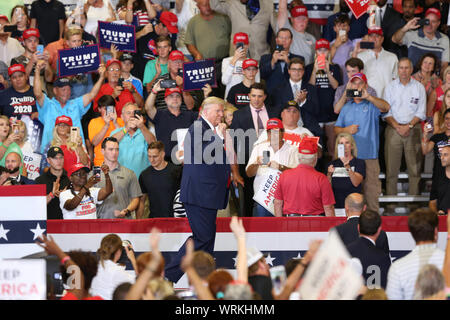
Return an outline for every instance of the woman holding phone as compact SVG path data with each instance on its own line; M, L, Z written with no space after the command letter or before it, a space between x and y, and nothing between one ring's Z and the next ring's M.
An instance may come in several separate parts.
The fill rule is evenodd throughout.
M340 133L336 139L334 159L330 164L328 168L328 172L327 176L332 186L333 192L336 200L335 209L344 209L345 199L350 193L362 193L362 185L365 175L365 161L357 158L357 150L356 143L352 135L347 133Z

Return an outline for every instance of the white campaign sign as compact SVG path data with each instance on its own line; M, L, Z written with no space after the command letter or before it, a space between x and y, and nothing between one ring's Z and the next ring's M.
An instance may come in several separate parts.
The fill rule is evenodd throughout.
M328 237L322 244L308 268L306 272L305 277L299 289L300 296L304 299L309 300L352 300L356 298L363 285L363 277L356 272L351 263L351 258L341 240L335 231L331 231Z
M32 259L28 260L25 259L21 260L0 260L0 300L46 300L46 261L43 259Z
M260 187L259 190L255 190L255 193L253 199L267 210L271 212L271 213L275 215L274 208L274 195L276 190L278 186L279 179L282 171L268 167L266 170L266 174L264 176L263 182Z
M26 168L28 174L28 178L33 180L37 178L40 174L40 167L42 156L42 155L36 153L33 153L29 154L24 154L23 157L23 161Z

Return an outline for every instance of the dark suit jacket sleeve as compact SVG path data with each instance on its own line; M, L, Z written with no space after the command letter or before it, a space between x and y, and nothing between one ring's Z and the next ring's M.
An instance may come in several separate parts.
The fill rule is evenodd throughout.
M305 88L307 91L307 96L306 101L303 105L302 108L303 108L308 111L311 115L317 118L319 114L319 101L317 93L317 90L315 86L308 84L306 84L306 86L302 85L302 88Z
M390 250L387 236L386 232L382 230L379 236L376 241L376 247L380 249L384 252L388 254L390 253Z
M261 57L260 64L260 75L262 79L266 79L269 78L273 71L271 65L272 54L266 54Z
M336 18L336 14L332 15L333 16L328 17L327 22L323 29L323 38L324 38L331 42L333 40L336 38L336 34L333 28L334 26L334 21Z

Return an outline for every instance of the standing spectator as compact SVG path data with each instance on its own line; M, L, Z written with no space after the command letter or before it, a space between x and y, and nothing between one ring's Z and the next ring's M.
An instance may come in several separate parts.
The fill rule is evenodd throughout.
M223 209L227 206L229 194L228 190L231 170L226 158L226 154L223 148L224 127L219 129L221 136L213 133L223 117L223 100L215 97L211 97L204 100L202 104L202 114L199 120L192 124L187 134L184 147L184 161L180 199L184 204L189 223L193 233L193 238L196 249L212 254L216 233L216 218L218 209ZM180 268L181 259L186 251L186 242L167 266L164 273L169 281L176 282L182 277L183 272ZM205 149L215 146L215 159L203 157ZM208 195L206 198L204 189L207 184ZM208 134L209 139L204 139L204 133ZM199 129L200 135L193 133ZM201 153L200 158L198 154L198 147Z
M121 165L134 171L137 178L141 173L141 172L150 165L146 156L148 144L156 140L154 135L148 130L144 123L144 119L143 115L139 115L134 111L140 111L140 108L136 104L128 103L123 108L122 118L124 122L124 126L113 131L110 136L115 137L119 142L120 151L118 160Z
M139 177L139 183L143 194L140 200L140 206L137 214L137 218L142 218L147 216L151 218L168 217L174 217L174 207L173 207L175 195L180 186L181 176L181 167L165 160L164 144L160 141L149 143L147 154L151 166L144 170ZM144 204L148 197L150 213L144 212Z
M439 110L434 112L433 117L433 124L434 128L433 133L436 134L448 130L446 129L445 120L445 114L450 107L450 88L446 90L443 98L442 105Z
M109 196L113 192L113 187L108 173L110 169L105 165L102 166L102 170L105 174L106 184L105 188L98 188L93 186L100 181L97 177L93 176L87 179L89 168L80 163L81 164L73 164L67 172L67 175L71 182L69 189L61 192L59 196L60 200L60 207L62 211L64 219L97 219L96 206Z
M333 107L334 94L338 86L342 84L342 77L340 67L336 64L331 63L330 52L330 43L325 39L321 39L316 42L315 49L315 55L314 62L305 67L305 79L312 85L316 87L317 91L318 102L317 119L324 131L327 139L327 149L330 159L334 153L334 145L335 141L334 126L337 116L334 112ZM319 56L323 56L325 59L325 66L319 65Z
M8 72L8 67L6 63L0 60L0 91L4 91L6 89L10 86Z
M422 56L417 64L416 68L418 71L412 75L413 78L421 83L425 88L426 94L428 98L432 91L442 84L442 82L438 75L436 74L439 70L439 66L437 58L433 53L427 53Z
M42 92L41 82L39 79L39 75L43 65L42 63L38 62L36 66L36 71L33 90L37 103L39 115L39 120L43 123L44 127L41 145L41 153L50 141L55 121L58 116L64 115L69 117L72 119L74 126L81 128L81 117L87 112L92 101L98 93L104 80L105 67L101 64L98 70L100 75L98 80L90 92L84 95L74 99L70 99L71 91L70 81L65 78L60 78L55 81L53 91L55 97L49 99L47 95ZM84 142L84 135L81 130L80 133Z
M6 63L9 68L11 59L18 56L22 55L25 51L23 47L17 39L11 37L11 32L4 32L4 26L9 25L9 19L4 15L0 15L0 60ZM43 1L45 0L38 0Z
M345 202L345 212L347 217L347 221L330 230L336 230L342 241L346 246L351 243L357 240L359 236L358 226L359 224L359 218L363 211L366 211L366 206L364 202L364 196L359 193L352 193L346 197ZM379 235L375 242L375 246L383 251L387 254L390 254L388 239L385 231L381 230Z
M413 298L415 285L417 277L422 266L426 264L434 264L438 269L442 269L444 260L444 253L441 249L437 248L438 230L438 224L439 222L437 214L428 209L418 209L410 214L408 218L408 224L409 230L416 244L415 248L407 255L395 261L391 266L388 273L388 280L386 290L389 300L410 300Z
M83 11L86 13L87 19L85 27L84 26L85 31L95 36L97 33L98 21L108 21L108 22L116 20L116 15L114 10L112 6L108 0L87 0L84 6Z
M137 92L142 98L144 97L143 92L143 86L142 81L134 76L130 73L133 68L134 68L133 59L132 55L128 53L124 53L120 56L119 60L121 63L121 79L122 77L124 82L131 82L133 86Z
M251 61L247 58L248 56L249 44L249 37L246 33L242 32L238 32L233 36L234 55L223 59L222 64L222 75L221 80L222 84L226 86L225 91L224 97L227 98L230 89L244 80L244 61ZM256 82L260 82L260 76L258 70L254 77ZM238 49L237 47L238 44L244 45ZM254 58L253 61L257 62Z
M167 36L161 36L156 39L156 49L158 56L156 59L150 60L146 63L143 79L143 84L146 88L147 92L150 92L153 86L156 79L163 75L168 74L168 67L169 55L172 50L170 38Z
M439 296L442 297L441 300L447 300L445 280L442 271L435 266L436 265L428 264L421 268L416 280L414 296L414 300L420 300L435 299Z
M284 134L284 127L282 121L276 118L273 118L268 120L266 127L267 135L267 141L260 143L253 148L250 158L246 167L246 173L248 177L255 177L253 186L255 193L260 189L269 167L282 172L289 169L296 168L299 163L298 160L298 149L290 144L284 142L283 138ZM258 217L271 217L273 215L261 205L255 202L253 216ZM263 155L265 152L269 152L269 163L263 163Z
M46 184L46 189L47 215L47 219L63 219L62 211L60 207L60 203L59 196L61 192L66 190L70 185L70 181L65 170L63 169L64 163L64 154L62 149L58 147L51 147L47 153L47 161L49 164L48 170L44 170L42 174L35 179L36 184Z
M109 168L109 174L113 187L113 192L97 207L97 218L102 219L107 219L122 218L131 219L136 218L135 210L139 207L139 198L142 194L135 173L129 169L123 166L118 162L119 150L119 142L114 137L108 137L103 140L101 145L104 158L104 162ZM101 174L98 186L100 188L105 186L105 176Z
M357 158L357 148L356 143L352 135L348 133L340 133L336 140L334 159L329 166L327 175L332 187L336 202L335 208L344 209L344 203L347 196L353 193L362 193L362 185L365 175L365 161ZM340 144L344 146L344 157L338 157L338 147Z
M14 0L10 1L5 1L0 3L0 15L5 15L9 18L11 18L12 8L18 5L24 5L24 1L22 0Z
M238 109L245 107L250 102L249 98L250 88L254 83L259 82L255 79L259 76L258 66L258 62L253 59L247 59L242 62L242 73L243 77L242 82L236 84L231 87L226 97L226 100L233 105Z
M441 174L433 179L432 189L430 195L430 201L429 206L434 212L438 212L440 214L449 214L450 206L450 142L447 142L447 145L443 146L440 152L441 160L442 165L443 169Z
M360 42L356 45L355 52L358 52L356 56L364 62L364 71L368 79L368 84L376 90L377 96L382 97L386 86L397 77L398 58L394 54L383 49L382 45L384 37L382 29L377 27L378 28L372 28L368 30L368 41L375 43L373 49L364 49L360 50Z
M56 0L37 0L32 3L30 15L31 21L30 28L38 28L43 39L46 45L50 43L58 40L62 38L64 29L64 21L66 18L64 6L60 1Z
M267 42L267 35L270 25L274 30L274 11L273 4L269 1L260 1L256 2L249 0L212 0L210 1L212 9L228 16L231 21L231 33L233 37L240 32L246 32L252 40L249 46L249 57L259 61L262 55L269 53L269 45Z
M15 64L8 68L8 73L10 77L12 86L1 93L0 98L0 113L9 117L15 117L20 120L22 116L28 116L32 119L38 119L38 113L35 96L33 92L33 87L30 86L27 80L26 70L24 66L20 64Z
M149 24L151 19L155 18L157 14L152 4L149 0L120 0L116 7L117 7L118 15L120 20L124 20L128 24L135 24L136 27L143 26Z
M103 163L104 157L101 151L101 146L104 139L109 136L112 131L116 129L124 126L123 118L118 117L115 108L115 100L112 96L108 95L104 95L98 99L98 111L100 114L100 116L91 120L88 127L89 139L94 147L94 166L99 166Z
M185 39L186 29L189 22L191 18L199 13L199 11L195 0L175 0L175 12L178 18L177 25L179 31L177 36L176 43L177 48L187 57L189 61L192 61L193 59L185 44ZM218 12L220 10L214 9Z
M347 245L347 250L352 257L358 259L362 265L363 273L362 273L365 283L368 288L377 287L386 288L388 270L391 264L391 260L389 254L376 247L376 242L381 232L381 218L378 212L368 211L364 211L360 216L358 225L359 239ZM377 277L373 277L374 271L378 273ZM373 269L377 267L380 269Z
M106 76L107 82L102 85L99 91L94 100L93 109L94 112L98 112L98 99L105 95L111 95L116 101L115 107L118 118L122 116L122 109L125 104L130 103L136 103L139 107L143 106L144 102L143 98L137 91L132 82L127 81L123 81L121 87L119 84L119 79L121 78L122 68L122 63L118 60L111 59L107 62L106 67Z
M277 30L281 30L283 28L289 29L293 35L292 44L290 47L290 52L296 55L303 57L306 65L312 63L314 59L314 47L316 39L310 34L305 31L309 22L307 8L303 5L298 5L293 7L290 11L290 22L288 18L287 0L279 0L279 8L277 20Z
M35 184L35 181L28 178L20 174L20 169L23 165L22 155L16 151L12 151L5 155L5 168L9 171L7 172L3 171L0 176L0 185L6 186L9 185L28 185Z
M299 150L300 155L299 158L300 163L295 169L286 171L281 174L274 197L275 216L279 217L284 216L335 216L334 207L335 201L331 185L324 174L317 172L314 168L317 163L317 155L318 147L315 139L304 137L300 143Z
M425 18L430 20L429 25L425 25L421 28L417 23L420 19L416 17L408 21L402 28L398 29L392 37L393 42L400 45L406 45L408 48L408 55L414 66L425 53L434 53L441 62L441 70L443 71L448 65L449 60L450 62L449 40L447 36L437 30L440 24L441 16L440 11L434 8L429 8L425 13Z
M4 155L13 148L14 148L18 147L16 142L19 138L18 134L15 134L13 131L11 135L10 133L11 129L10 125L10 121L8 117L1 114L0 119L0 159L4 161Z
M156 138L164 144L165 148L165 160L171 161L173 153L177 150L177 142L172 139L173 132L179 129L184 129L189 128L194 121L198 118L198 114L190 110L181 110L182 96L182 91L179 87L165 89L165 100L166 108L156 109L155 104L156 96L155 92L161 91L160 85L161 81L160 79L155 85L146 102L145 107L146 112L155 127Z
M442 83L432 91L427 100L427 117L433 117L433 124L435 129L435 133L440 130L437 124L440 118L437 114L441 109L446 96L445 94L450 87L450 67L447 67L442 75ZM450 105L448 102L447 106Z
M402 58L398 66L398 70L399 78L391 82L386 88L384 98L390 105L390 111L383 117L388 125L385 131L386 189L386 195L397 195L397 187L398 175L400 168L403 153L407 164L409 186L408 190L410 195L420 195L419 184L421 176L421 170L422 156L420 147L421 137L421 130L420 121L426 119L426 93L423 85L411 77L413 68L411 62L408 58Z
M16 5L11 11L11 24L17 26L17 31L13 32L11 36L16 39L23 43L23 32L29 28L30 22L28 11L27 7L22 5Z

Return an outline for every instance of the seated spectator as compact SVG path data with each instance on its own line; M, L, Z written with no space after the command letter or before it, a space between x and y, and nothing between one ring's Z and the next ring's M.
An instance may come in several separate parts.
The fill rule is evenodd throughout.
M416 300L428 300L426 299L441 297L440 300L446 300L446 292L445 294L446 286L445 279L442 271L432 264L427 264L421 268L416 280L415 287L414 295L413 299Z
M332 186L334 195L336 202L335 208L344 209L344 203L347 196L353 193L362 193L362 185L365 175L365 161L357 158L357 148L356 143L352 135L347 133L342 133L337 136L334 158L328 168L328 178ZM338 150L339 145L343 146L344 153L343 156L339 157Z
M274 197L275 216L279 217L284 216L335 216L334 207L335 201L331 185L324 174L317 172L314 168L317 163L317 155L318 147L315 139L304 137L301 142L299 148L299 164L295 169L286 171L281 174Z
M172 139L173 132L179 129L189 128L194 121L198 118L198 114L190 110L185 110L181 109L183 91L178 87L165 89L165 106L157 109L155 105L157 97L156 92L162 90L160 85L162 80L158 80L155 84L145 104L145 110L150 119L155 126L155 131L157 139L163 143L165 147L165 160L172 161L172 156L177 149L177 141Z
M49 2L45 0L40 0L32 2L31 9L30 15L31 21L30 28L38 28L46 45L57 40L62 38L63 33L64 29L64 21L66 18L64 4L57 0L54 0Z
M442 172L438 173L436 177L434 177L430 194L430 198L429 207L435 212L442 214L449 214L450 208L450 144L448 141L447 144L443 146L440 152L441 163L443 168Z
M90 160L80 134L75 138L71 131L73 126L72 118L65 116L60 116L56 119L55 123L52 140L48 146L44 150L44 155L52 147L57 147L61 148L64 154L64 170L69 171L71 166L75 164L80 163L88 167L90 166ZM80 131L78 129L78 134Z
M413 78L421 83L425 88L426 93L428 97L432 92L434 90L442 84L442 82L437 73L439 71L439 66L437 58L433 53L426 53L421 57L419 61L415 67L418 71L412 75Z
M25 51L25 50L19 41L11 37L11 32L4 32L4 28L6 25L10 25L8 18L4 15L0 15L0 61L5 62L9 67L12 58L22 55Z
M30 20L28 10L26 6L22 5L17 5L12 8L11 13L11 25L16 25L17 27L17 31L12 33L10 37L16 38L19 42L23 43L23 32L28 29L31 21Z
M113 190L111 180L108 173L109 169L106 165L102 165L102 171L104 172L107 186L101 189L93 186L100 181L97 177L93 176L87 179L89 168L80 163L71 166L67 173L67 175L71 182L69 189L61 192L59 196L60 200L60 207L62 211L64 219L97 219L96 206L99 204L111 194Z
M360 262L362 266L363 276L365 284L368 288L386 288L387 275L391 262L390 255L382 250L376 247L375 242L379 236L381 231L381 218L378 212L368 211L364 211L360 216L358 225L359 237L356 241L350 243L346 247L349 253L353 258L357 258ZM378 273L377 277L373 277L374 270Z
M119 142L120 151L118 160L121 165L132 170L136 174L137 178L145 168L146 169L150 164L148 158L146 157L148 145L154 141L156 141L155 137L147 128L144 123L144 117L134 112L140 110L136 104L128 103L123 108L122 118L124 122L124 126L111 132L110 136L115 137Z
M105 300L112 300L112 296L114 291L118 285L125 282L135 283L135 277L126 271L124 266L117 264L117 262L121 256L123 249L132 263L132 265L134 270L136 270L136 261L134 251L128 246L123 246L121 238L115 234L110 234L102 238L100 247L97 251L98 265L98 270L97 275L93 278L90 293L93 295L97 295L101 297Z
M250 60L248 59L249 53L248 51L250 46L249 42L249 38L247 34L243 32L239 32L234 35L233 39L234 51L234 55L230 57L224 58L222 62L222 76L221 80L222 84L226 86L225 91L224 97L228 97L228 93L232 87L240 83L244 80L244 62ZM258 70L256 70L257 72L254 77L256 82L260 82L260 76ZM242 47L238 48L237 47L238 44L243 45ZM232 103L234 102L228 101Z
M0 185L6 186L9 185L28 185L35 184L35 181L27 178L25 176L21 175L19 169L23 166L23 162L22 155L20 151L11 151L5 155L5 168L7 169L2 171L0 177Z
M435 115L441 110L443 103L445 99L445 94L450 87L450 67L447 67L444 72L442 76L442 80L440 85L434 89L428 97L427 102L427 118L432 118L433 125L436 131L437 129L436 124L440 117ZM434 132L437 133L437 131Z
M408 48L408 56L414 65L416 65L422 56L427 53L434 53L440 62L441 60L441 70L443 71L447 67L450 60L449 52L449 40L447 36L437 31L441 21L441 12L435 8L429 8L425 13L425 18L430 20L429 24L422 27L416 23L421 19L417 17L408 21L402 28L398 29L392 37L393 42L399 45L406 45Z
M226 100L237 108L239 109L249 104L250 100L249 99L250 88L256 81L257 75L259 79L258 62L253 59L247 59L242 62L242 82L236 84L231 87L226 95Z
M299 163L298 160L298 152L296 147L284 142L283 138L284 132L284 128L281 120L274 118L267 120L267 141L261 143L253 147L253 149L246 167L246 173L248 177L255 177L253 187L255 193L260 189L267 172L269 167L282 172L289 169L296 168ZM253 216L258 217L270 217L274 215L261 205L255 202L255 206L253 212ZM269 152L269 163L263 163L264 153Z
M277 31L275 41L276 47L273 53L266 54L261 57L260 64L260 74L262 79L266 81L267 90L270 95L276 93L276 88L288 82L289 77L288 66L292 58L299 58L304 61L304 57L291 53L290 50L293 40L293 35L291 30L284 28Z
M137 218L150 217L150 218L167 217L174 217L174 203L175 195L180 188L181 176L181 167L165 160L164 144L160 141L150 143L147 151L148 159L151 165L140 174L139 179L139 184L143 194L140 200L140 206L137 214ZM145 199L149 199L149 205L150 213L144 211Z
M121 79L122 77L124 82L131 82L136 91L140 94L142 98L144 97L143 92L143 86L141 80L135 77L130 73L134 66L133 62L133 58L131 54L127 53L124 53L120 56L119 61L121 61Z
M302 5L294 6L290 11L290 21L288 17L287 0L281 0L279 4L277 20L277 29L286 28L292 32L293 36L289 52L297 55L303 57L306 65L307 65L313 62L314 54L314 47L316 40L313 35L306 32L306 29L308 25L308 14L306 6Z
M437 214L428 209L419 209L408 215L408 228L416 244L415 248L405 256L393 262L388 272L388 278L386 292L389 300L409 300L413 299L416 280L421 267L425 263L435 265L438 269L442 270L445 253L437 247L438 231L438 226L439 222ZM447 153L450 157L450 152Z
M41 54L37 53L37 46L39 43L39 29L28 29L23 32L23 40L25 51L23 55L16 57L11 60L11 65L20 64L24 66L26 71L26 75L29 80L29 84L31 85L34 83L35 65L38 60L48 61L49 57L48 51ZM45 81L49 82L53 82L53 70L47 62L45 65L45 69L41 71L40 77L44 88Z
M156 45L157 59L149 60L145 66L144 74L143 79L143 84L145 87L147 92L150 93L153 86L157 78L168 73L168 67L169 55L172 50L170 37L166 36L159 36L156 40Z
M113 187L113 191L110 196L103 201L97 208L97 218L102 219L109 219L120 218L131 219L136 218L135 210L139 207L139 198L142 194L138 182L137 178L133 171L119 164L118 160L119 152L119 142L114 137L106 137L101 144L101 151L104 156L104 162L109 168L109 174ZM107 182L104 175L100 174L100 182L96 185L100 188L106 186Z
M70 99L71 93L71 88L70 81L65 78L60 78L55 81L53 91L55 97L49 99L47 95L43 93L41 83L39 79L39 75L43 65L40 61L36 66L36 71L33 91L36 98L40 121L44 126L41 144L41 153L43 153L45 147L47 146L51 139L55 121L58 116L64 115L71 118L75 127L81 128L81 117L88 111L92 101L98 93L104 80L105 67L101 64L99 70L100 77L90 92L84 95L74 99ZM84 135L81 129L80 133L84 141Z
M61 192L66 190L70 185L70 181L65 170L63 169L64 163L64 154L62 149L58 147L51 147L47 152L47 161L49 164L48 170L44 170L40 176L35 179L36 184L45 184L46 186L47 219L63 219L62 211L60 207L60 203L59 196Z
M93 110L98 113L98 101L101 97L105 95L109 95L113 97L116 101L115 107L118 118L122 116L122 109L125 104L130 103L136 103L140 107L142 107L144 103L143 97L137 92L132 82L122 80L122 84L119 86L119 79L121 78L122 68L122 63L118 60L111 59L107 62L106 67L106 76L107 82L102 85L98 93L95 98L93 106Z
M8 68L8 73L11 80L11 86L0 94L0 113L8 117L14 117L20 120L24 115L28 116L32 119L38 119L38 110L36 106L35 96L33 92L33 88L28 83L26 71L23 65L19 64L15 64Z

